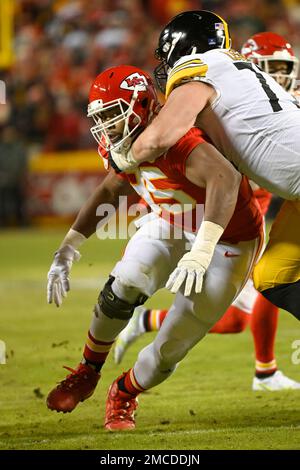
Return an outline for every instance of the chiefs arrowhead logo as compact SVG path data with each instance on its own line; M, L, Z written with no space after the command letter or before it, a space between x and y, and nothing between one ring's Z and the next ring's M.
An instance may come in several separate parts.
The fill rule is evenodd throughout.
M147 87L147 82L146 77L136 72L130 75L124 79L120 85L120 88L127 90L133 90L136 88L140 91L146 91Z

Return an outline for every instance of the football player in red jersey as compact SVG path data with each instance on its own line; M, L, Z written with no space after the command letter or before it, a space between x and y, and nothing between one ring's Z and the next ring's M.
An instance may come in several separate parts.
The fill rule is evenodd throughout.
M255 376L252 383L252 390L268 390L273 391L285 389L300 389L300 384L284 375L277 367L274 348L278 319L278 309L254 289L253 283L250 279L242 292L223 316L210 331L214 333L237 333L243 331L250 322L255 348L256 357L255 364ZM298 73L299 63L290 44L280 35L270 32L263 32L254 35L246 41L241 52L250 60L271 76L286 90L295 96L296 80ZM164 310L139 307L127 326L120 334L116 342L114 353L115 362L120 363L127 348L141 335L147 331L158 331L168 311ZM272 197L271 193L259 187L254 183L250 183L258 200L263 216L267 213Z
M205 131L217 149L244 174L261 186L286 199L273 224L268 245L254 271L253 277L255 286L268 300L300 319L300 177L300 144L298 136L300 127L299 104L274 79L232 48L227 22L215 13L203 10L183 12L173 18L161 31L156 52L160 64L154 73L165 92L166 104L156 118L138 137L126 154L112 152L112 158L119 169L126 172L145 161L152 161L166 151L194 125ZM192 265L186 258L184 267L180 265L172 278L173 283L182 281L185 267Z
M272 76L287 92L294 94L296 87L296 80L298 75L299 65L299 60L295 55L292 47L281 35L271 32L261 32L263 33L258 33L249 38L242 47L241 53L257 65L265 72Z
M67 412L73 410L79 402L91 396L100 377L100 371L116 337L127 324L135 308L164 285L180 260L193 260L196 253L201 252L205 255L208 268L204 280L201 267L196 264L188 271L186 281L176 286L177 293L171 315L167 318L153 343L142 351L134 368L116 381L111 389L107 406L106 429L130 429L134 427L133 413L136 406L136 394L165 380L174 370L176 365L198 341L202 339L227 309L247 281L261 248L262 240L262 216L247 179L241 176L229 162L224 159L196 128L192 128L183 138L155 163L146 163L127 176L118 176L111 167L107 176L81 210L75 222L56 253L48 275L48 301L60 305L63 297L69 289L69 274L73 261L80 258L78 248L94 231L102 218L96 214L99 204L111 202L116 208L120 194L128 194L131 185L151 207L151 213L139 222L140 228L130 240L121 261L117 263L101 292L95 308L82 361L77 368L48 395L47 404L50 409ZM91 89L88 113L95 121L92 132L98 142L100 155L119 147L128 148L139 131L147 125L158 104L151 78L136 67L120 66L107 70L97 77ZM205 227L206 238L202 236Z

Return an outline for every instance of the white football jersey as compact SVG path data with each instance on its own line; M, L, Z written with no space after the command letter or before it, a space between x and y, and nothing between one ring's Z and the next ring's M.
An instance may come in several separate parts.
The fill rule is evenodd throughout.
M166 88L167 97L176 86L191 80L200 80L213 86L216 91L217 96L211 106L203 110L197 118L196 125L206 133L220 152L236 166L240 172L245 174L259 185L287 199L300 199L300 109L295 99L288 93L271 77L234 50L215 49L202 54L195 54L183 57L177 61L169 73Z

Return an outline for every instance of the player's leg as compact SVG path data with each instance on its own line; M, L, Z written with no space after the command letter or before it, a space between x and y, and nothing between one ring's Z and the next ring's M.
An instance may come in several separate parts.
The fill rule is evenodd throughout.
M273 224L270 234L269 242L263 255L256 267L253 275L255 286L267 299L275 305L293 314L296 318L300 320L300 217L300 201L285 201L282 206Z
M227 332L233 332L244 325L243 320L250 321L251 330L255 348L255 375L253 379L252 386L252 390L266 390L273 391L287 389L299 389L299 384L285 375L277 369L274 346L278 320L278 308L258 293L254 287L252 279L249 279L242 291L232 305L211 331L218 327L220 333ZM228 316L228 322L221 323L226 316ZM227 314L231 312L232 308L238 309L232 312L231 317Z
M114 350L114 357L115 363L119 364L122 360L127 349L132 344L142 335L148 332L153 332L159 330L165 318L168 313L167 309L160 310L158 309L148 309L142 306L136 308L134 313L127 326L120 333L115 343ZM211 329L209 333L227 334L238 333L244 331L248 324L250 319L249 315L239 308L232 304L227 310L223 316Z
M168 312L167 308L162 310L156 309L148 309L142 306L136 308L132 317L126 327L122 330L117 339L115 344L114 351L114 359L116 364L119 364L122 360L123 357L129 346L135 342L140 336L147 332L158 331Z
M179 292L154 341L140 352L138 359L133 368L114 382L111 389L112 393L108 395L105 428L110 429L120 429L119 420L114 418L113 408L114 412L122 406L122 400L118 401L118 392L125 394L124 399L133 399L142 391L150 388L160 383L170 376L175 369L177 364L199 340L201 340L232 302L243 286L244 281L252 266L258 250L257 240L250 242L244 242L229 248L239 256L229 258L224 256L229 246L220 244L216 248L211 264L207 272L201 293L192 295L188 298Z
M111 275L101 292L95 307L90 327L81 362L75 369L68 369L72 372L61 383L50 392L47 398L47 406L52 410L67 412L72 411L80 401L83 401L91 396L94 391L100 376L100 372L106 360L115 338L128 322L131 314L137 304L144 301L147 297L138 290L132 289L127 297L131 300L125 300L119 295L121 283L117 282L114 276ZM125 288L121 295L126 293Z
M261 291L262 295L271 302L281 308L291 313L300 321L300 280L297 281L292 283L289 283L275 286L271 288Z
M251 331L253 336L255 351L255 355L256 359L255 364L255 378L260 380L272 376L277 370L274 347L278 321L278 308L272 304L260 294L256 292L256 299L253 306L251 322L250 323Z
M258 293L253 284L251 278L233 304L244 312L252 315L246 315L250 320L250 324L255 350L255 375L253 379L252 386L252 390L266 390L273 391L287 389L299 389L299 384L285 375L277 369L274 346L278 320L278 308Z
M217 245L211 264L207 272L202 292L191 296L187 298L180 294L178 295L153 343L147 347L140 353L137 363L134 367L134 371L137 381L142 388L149 388L160 382L160 372L162 379L166 378L165 371L172 372L177 364L199 340L201 340L232 303L244 284L245 277L249 271L258 249L257 242L251 241L231 246L230 249L239 256L229 258L225 257L225 253L228 249L228 245ZM142 361L148 361L147 348L153 349L154 354L149 354L149 370ZM150 366L151 359L155 361L155 365Z
M121 332L116 341L114 351L114 357L116 364L120 363L128 347L142 335L147 332L151 332L159 330L165 318L168 313L167 309L160 310L158 309L148 309L142 306L141 307L137 307L131 319L126 327ZM249 298L246 292L248 283L253 281L248 281L245 287L234 303L230 306L222 317L211 329L208 333L228 334L243 332L249 323L251 310L251 307L249 312L248 307L242 299Z
M116 337L127 324L135 308L142 303L159 288L164 285L170 273L175 267L177 262L183 254L182 241L177 239L173 243L160 230L167 230L166 223L160 219L144 225L132 238L128 244L122 259L116 266L100 294L96 305L84 350L82 361L75 370L71 370L71 374L48 394L47 403L49 408L58 411L72 411L79 402L84 400L92 394L99 378L100 371L103 366Z
M122 260L118 262L113 270L109 279L101 293L95 308L95 313L90 334L99 341L112 343L120 331L124 329L131 317L136 307L143 304L145 300L164 284L171 270L182 252L178 247L181 241L171 241L170 236L169 225L159 217L143 225L128 243ZM93 364L93 355L88 357L89 349L97 349L92 343L91 348L86 348L85 358L89 364Z
M258 292L254 288L252 279L249 279L244 287L232 304L227 310L220 320L213 326L209 333L228 334L235 333L239 333L245 330L250 321L252 309Z
M232 334L239 333L245 330L249 322L249 317L244 311L237 307L232 304L227 310L221 319L210 329L209 333L226 334Z

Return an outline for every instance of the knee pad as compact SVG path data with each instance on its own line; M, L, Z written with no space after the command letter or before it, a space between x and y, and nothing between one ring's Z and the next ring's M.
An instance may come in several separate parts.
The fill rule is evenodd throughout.
M137 306L142 305L146 301L148 297L144 294L140 294L137 299L134 303L130 303L126 301L121 299L113 292L112 288L112 284L116 278L114 276L110 276L99 296L98 300L98 304L95 309L99 306L102 312L109 318L114 319L126 320L130 319L132 315L134 310Z
M283 309L294 315L300 321L300 280L294 283L279 285L269 289L262 291L261 294L272 303L278 307Z

